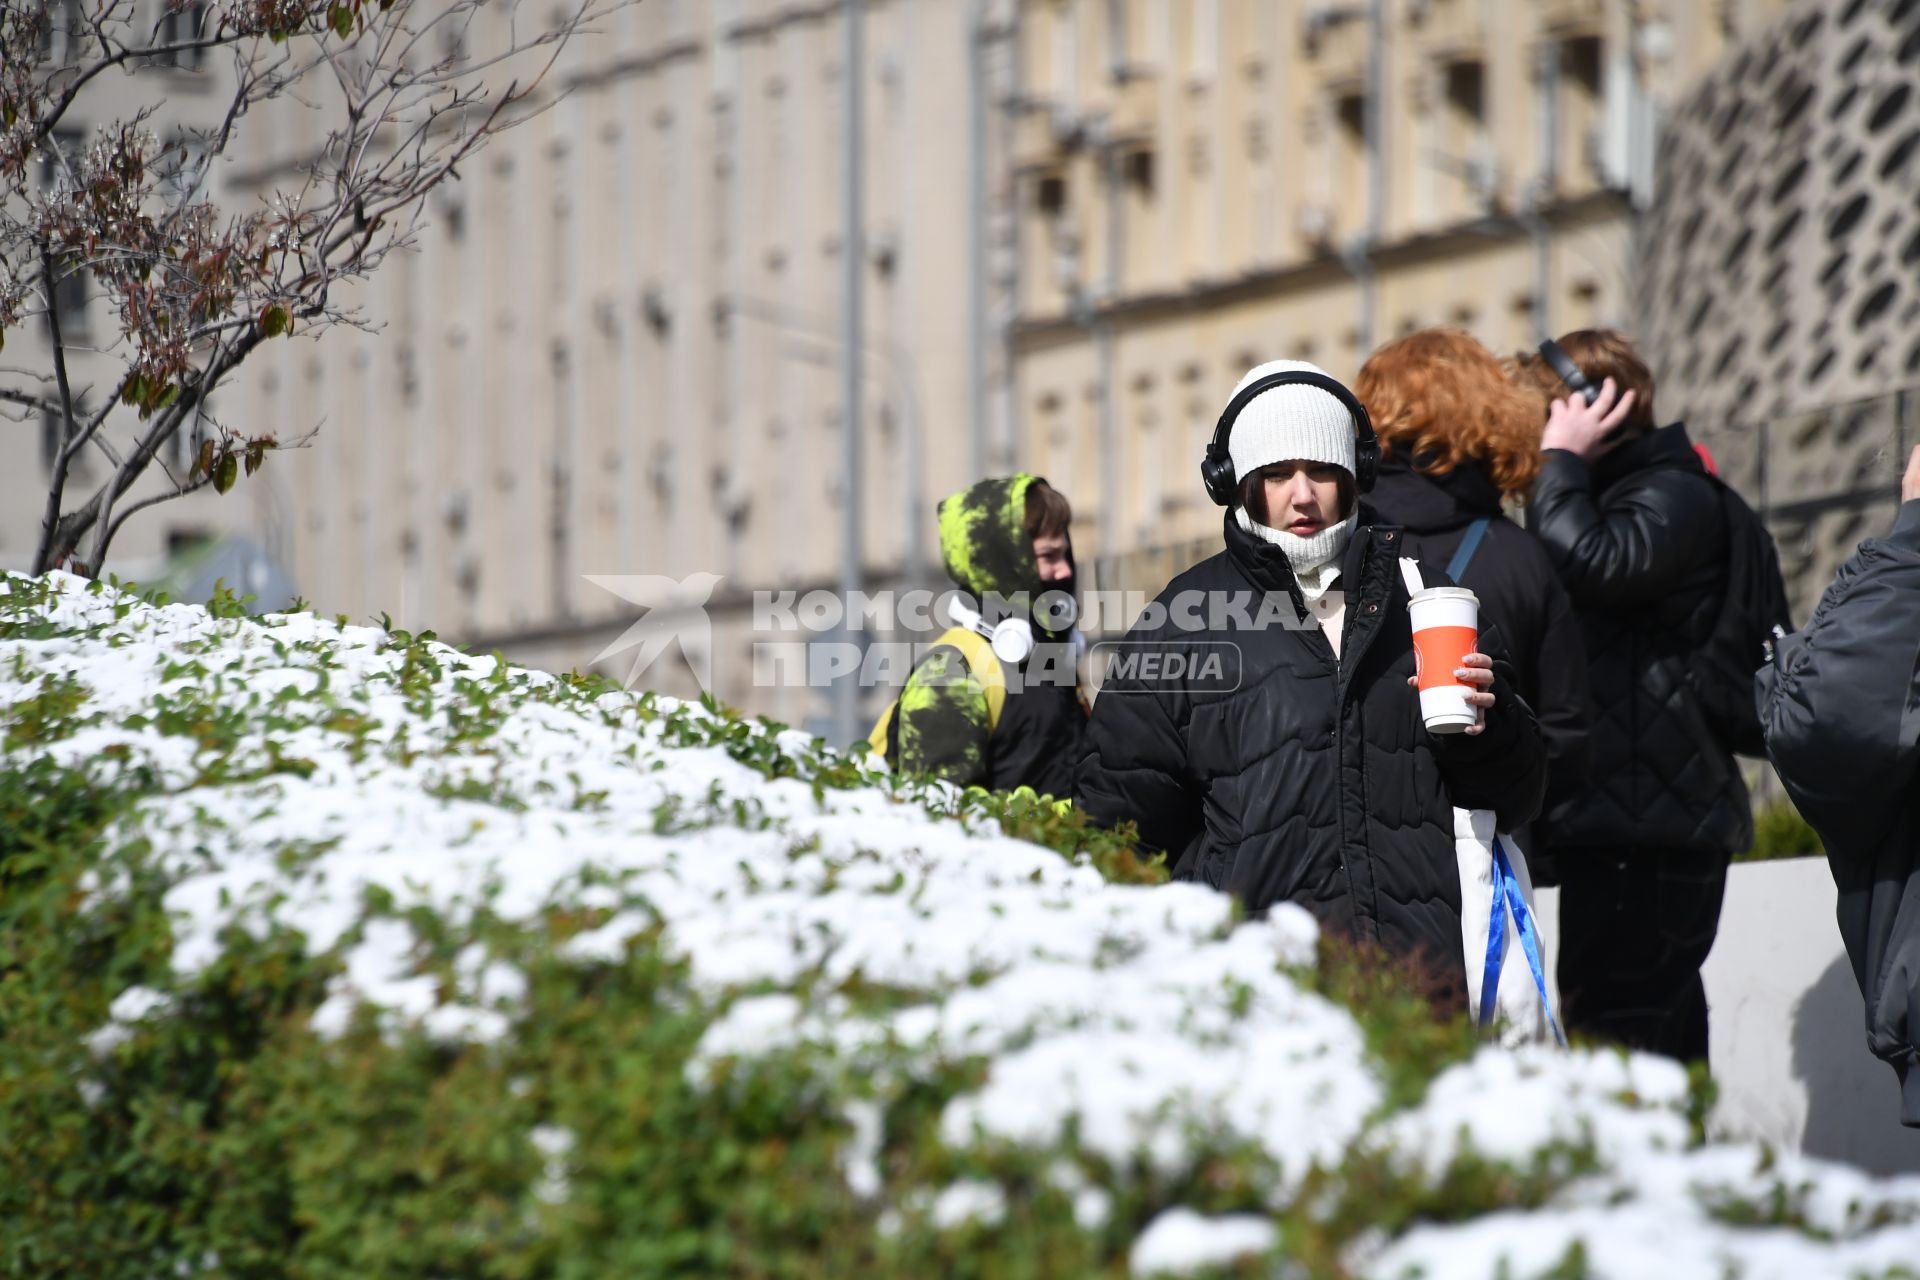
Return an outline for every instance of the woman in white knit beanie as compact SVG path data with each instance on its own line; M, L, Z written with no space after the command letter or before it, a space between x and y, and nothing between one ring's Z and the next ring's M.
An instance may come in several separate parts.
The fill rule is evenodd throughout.
M1335 589L1342 558L1358 522L1356 424L1348 408L1329 392L1313 385L1294 384L1271 388L1249 401L1234 421L1227 446L1240 487L1234 518L1242 530L1281 549L1292 569L1302 596L1337 654L1344 620L1344 593ZM1325 373L1307 362L1274 361L1255 367L1235 386L1235 396L1259 380L1280 372Z
M1223 551L1173 579L1118 649L1141 658L1111 666L1094 708L1075 788L1077 806L1099 824L1136 823L1143 852L1165 852L1171 874L1232 892L1255 914L1289 901L1310 910L1326 931L1398 956L1441 1004L1464 1006L1466 990L1453 807L1494 809L1506 831L1535 815L1546 775L1532 711L1514 693L1504 647L1490 627L1458 677L1483 689L1470 697L1484 711L1480 731L1436 736L1425 729L1411 680L1415 668L1399 530L1376 524L1362 497L1374 460L1359 445L1364 410L1346 389L1309 363L1263 363L1240 381L1202 470L1210 495L1226 507Z

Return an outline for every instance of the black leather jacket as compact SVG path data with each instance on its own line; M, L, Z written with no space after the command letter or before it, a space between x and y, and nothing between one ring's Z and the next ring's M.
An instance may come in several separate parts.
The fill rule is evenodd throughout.
M1581 850L1668 849L1737 853L1752 843L1752 823L1747 789L1730 754L1714 739L1687 679L1687 655L1705 642L1719 611L1729 559L1720 499L1681 424L1648 433L1588 464L1566 451L1548 450L1529 510L1529 529L1540 538L1570 596L1585 637L1594 710L1589 737L1591 775L1586 786L1550 808L1545 821L1548 848L1576 857Z

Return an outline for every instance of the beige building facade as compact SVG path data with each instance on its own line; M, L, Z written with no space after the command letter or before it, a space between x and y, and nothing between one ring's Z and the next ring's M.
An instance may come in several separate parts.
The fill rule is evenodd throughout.
M724 701L818 729L829 706L823 689L770 686L755 651L753 592L836 587L845 557L845 504L859 495L861 579L871 588L941 585L932 503L984 473L1037 470L1074 500L1083 585L1153 587L1219 536L1195 471L1216 410L1244 368L1270 357L1306 357L1350 377L1371 345L1425 324L1462 324L1499 351L1529 345L1539 328L1633 322L1634 217L1651 192L1660 113L1727 50L1784 6L1774 0L1359 0L874 0L863 7L863 468L856 484L845 474L841 382L846 150L845 5L838 0L651 0L621 10L570 49L557 74L570 91L539 118L497 140L434 197L418 252L392 262L356 297L371 326L271 344L215 400L219 414L245 429L318 433L222 498L200 495L131 524L119 552L137 564L176 531L236 527L270 547L315 608L421 628L555 669L589 666L643 611L587 575L666 580L627 593L707 607L711 634L689 634ZM297 115L220 168L224 196L244 200L304 140ZM16 564L36 522L31 485L12 477L0 553ZM691 693L692 671L677 659L648 669L641 684ZM598 664L625 679L636 650Z
M252 371L247 391L262 418L324 421L313 451L279 473L293 574L321 608L376 614L557 669L586 668L650 604L708 606L714 691L726 701L793 721L818 720L827 702L821 690L756 684L750 604L757 589L833 588L844 556L843 507L857 495L845 474L841 374L845 258L846 62L842 5L771 0L655 0L620 10L567 54L564 95L541 117L497 140L439 196L420 252L383 270L363 299L382 329L286 346ZM978 348L975 259L990 259L981 173L1004 171L973 102L1011 28L991 5L894 1L866 7L863 82L864 311L862 577L874 586L936 578L932 501L973 474L996 403L973 386L976 368L990 381L1005 360ZM673 655L639 677L648 686L693 692L690 669ZM656 579L611 590L587 576ZM626 678L637 650L600 667Z
M1218 541L1218 514L1199 487L1196 466L1226 393L1249 366L1273 358L1308 359L1349 378L1376 344L1429 325L1463 326L1500 353L1531 347L1541 334L1598 324L1634 328L1635 217L1652 192L1659 121L1674 97L1781 4L1524 0L1391 0L1370 4L1038 0L1022 7L1017 165L1022 273L1014 343L1024 461L1073 493L1088 542L1122 561L1107 568L1109 583L1143 584Z

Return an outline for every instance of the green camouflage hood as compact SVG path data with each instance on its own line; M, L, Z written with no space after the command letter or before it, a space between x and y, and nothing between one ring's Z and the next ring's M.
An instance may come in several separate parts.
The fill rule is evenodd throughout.
M979 599L992 592L1008 598L1025 591L1030 599L1037 599L1044 589L1025 523L1027 492L1041 478L1021 472L1010 477L985 479L943 500L938 507L939 533L945 568L955 584Z

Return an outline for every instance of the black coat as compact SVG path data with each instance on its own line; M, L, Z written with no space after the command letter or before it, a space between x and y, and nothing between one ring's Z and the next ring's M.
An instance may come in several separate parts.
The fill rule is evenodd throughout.
M1544 785L1544 759L1532 713L1516 695L1503 644L1491 629L1483 633L1482 648L1496 659L1495 705L1480 736L1427 734L1408 677L1415 670L1405 588L1397 563L1403 538L1397 530L1372 527L1365 509L1343 563L1346 615L1340 659L1308 613L1284 554L1226 521L1227 549L1175 578L1156 601L1169 616L1156 627L1146 617L1128 635L1129 644L1174 655L1239 654L1226 677L1193 689L1110 675L1096 702L1077 779L1076 804L1096 822L1137 821L1145 848L1167 851L1176 876L1232 891L1255 913L1287 900L1308 908L1329 928L1404 956L1423 956L1435 975L1463 997L1459 883L1451 806L1495 809L1507 828L1533 817ZM1252 617L1203 614L1198 630L1181 628L1181 599L1252 601ZM1263 602L1293 624L1259 627Z
M1594 716L1589 733L1591 776L1587 787L1553 805L1546 818L1551 853L1574 855L1573 850L1678 849L1731 854L1744 850L1753 838L1748 791L1731 755L1715 740L1687 677L1688 655L1704 645L1721 607L1729 555L1721 501L1681 424L1648 433L1588 464L1565 450L1548 450L1529 510L1529 529L1541 540L1571 599L1586 641Z
M1519 690L1536 715L1549 764L1545 807L1560 803L1588 784L1588 661L1580 627L1569 598L1540 542L1503 515L1500 492L1481 462L1471 460L1438 476L1416 471L1398 456L1385 459L1368 500L1386 522L1404 528L1408 552L1444 574L1474 520L1491 520L1465 572L1455 580L1479 596L1481 618L1495 625L1509 650Z
M1902 1123L1920 1127L1920 868L1920 500L1904 503L1889 538L1865 541L1828 589L1805 629L1779 643L1773 662L1756 676L1759 704L1770 757L1795 804L1822 837L1838 890L1838 924L1865 1002L1868 1041L1872 1051L1893 1066L1902 1084Z
M1000 723L992 736L986 785L989 790L1005 791L1026 785L1042 795L1070 797L1087 718L1077 687L1072 682L1075 658L1067 643L1046 641L1042 647L1065 650L1054 659L1065 680L1035 675L1039 654L1021 669L1021 681L1010 680Z

